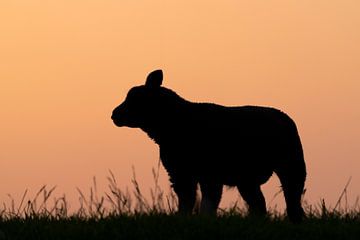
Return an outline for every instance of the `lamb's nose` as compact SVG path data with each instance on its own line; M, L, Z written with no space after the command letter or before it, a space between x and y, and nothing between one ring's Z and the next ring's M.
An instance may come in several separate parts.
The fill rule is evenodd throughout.
M115 108L112 112L111 119L114 120L116 114L115 113L115 112L117 108Z

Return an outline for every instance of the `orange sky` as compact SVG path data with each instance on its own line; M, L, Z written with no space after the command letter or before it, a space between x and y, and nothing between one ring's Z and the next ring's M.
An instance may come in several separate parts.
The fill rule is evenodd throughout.
M202 0L167 1L151 0L79 0L49 1L12 0L0 2L0 202L8 201L8 192L18 200L26 188L33 194L44 184L58 186L55 194L65 194L74 202L77 198L75 186L87 190L93 176L97 177L101 192L105 189L108 169L112 170L123 187L130 185L131 165L135 167L139 183L146 192L152 184L151 169L158 161L158 147L139 130L115 128L109 117L113 108L120 103L131 86L143 84L148 71L159 68L164 70L164 84L189 100L214 102L226 105L266 105L280 108L292 116L297 123L303 143L308 171L306 200L315 204L322 198L334 205L349 177L353 177L347 193L351 205L360 193L360 109L358 105L360 101L360 2L355 0L279 1L241 0L208 1ZM279 181L275 178L265 188L268 203L278 189ZM226 191L223 205L236 200L236 193ZM168 188L167 177L162 169L161 186ZM279 205L283 203L282 197L278 197Z

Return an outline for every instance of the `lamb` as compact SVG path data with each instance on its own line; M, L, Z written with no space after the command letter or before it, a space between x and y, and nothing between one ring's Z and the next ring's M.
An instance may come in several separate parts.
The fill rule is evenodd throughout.
M163 74L161 70L156 70L149 74L144 85L133 87L128 93L125 101L113 110L112 119L116 126L121 127L140 128L159 146L161 162L167 171L174 190L178 197L180 213L192 213L195 204L197 187L199 183L202 195L200 207L200 213L215 214L221 199L222 191L224 185L237 188L248 207L250 214L261 215L266 215L266 203L260 187L275 173L279 177L284 194L287 210L287 214L291 221L298 222L305 216L301 203L306 175L306 169L301 141L294 121L283 112L274 108L255 106L245 106L227 107L210 103L195 103L185 100L173 91L162 86Z

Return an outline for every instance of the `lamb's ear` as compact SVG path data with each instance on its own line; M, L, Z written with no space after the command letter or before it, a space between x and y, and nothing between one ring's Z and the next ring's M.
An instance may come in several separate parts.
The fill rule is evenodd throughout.
M161 86L163 78L163 74L162 70L156 70L152 72L147 76L147 77L146 81L145 86L150 87L157 88Z

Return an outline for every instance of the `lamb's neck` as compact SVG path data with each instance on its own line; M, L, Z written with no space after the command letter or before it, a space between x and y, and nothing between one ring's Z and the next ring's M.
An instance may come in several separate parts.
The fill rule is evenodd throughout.
M163 125L161 126L157 126L145 127L141 129L153 140L159 145L163 142L165 142L167 141L167 137L170 133L170 129L167 127Z
M156 120L146 126L140 128L149 135L148 136L152 139L158 144L162 143L167 142L171 139L173 135L181 134L181 130L185 126L193 114L191 114L193 110L190 106L189 103L185 101L170 109L172 109L171 111L167 111L167 115L161 116Z

